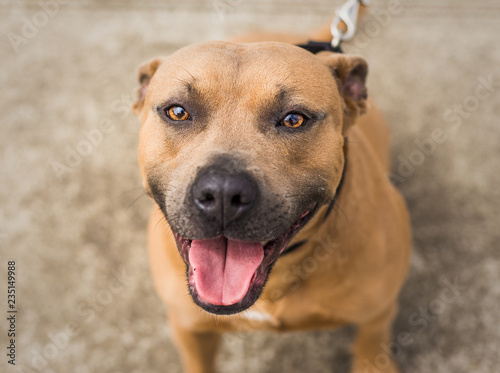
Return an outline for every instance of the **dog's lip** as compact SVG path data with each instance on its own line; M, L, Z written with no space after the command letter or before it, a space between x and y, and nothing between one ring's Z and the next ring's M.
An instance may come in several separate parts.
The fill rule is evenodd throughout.
M198 296L195 286L191 284L192 269L189 260L189 251L193 239L185 238L174 232L173 233L180 253L187 266L187 270L189 289L193 299L197 304L208 312L221 315L227 315L241 312L253 305L260 295L272 267L283 252L294 235L302 228L306 225L315 214L318 208L318 203L316 202L310 205L308 209L303 212L284 234L264 243L263 245L264 255L262 262L253 275L247 294L238 302L232 305L226 306L214 305L205 301Z

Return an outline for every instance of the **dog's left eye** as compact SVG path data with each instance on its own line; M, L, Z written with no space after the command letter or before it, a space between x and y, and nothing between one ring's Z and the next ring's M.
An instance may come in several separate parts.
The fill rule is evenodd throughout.
M303 125L306 121L306 117L303 115L299 113L291 112L293 113L289 113L281 120L280 124L290 128L297 128Z
M165 109L164 108L165 115L169 118L175 121L184 121L190 119L190 115L189 114L182 106L175 105Z

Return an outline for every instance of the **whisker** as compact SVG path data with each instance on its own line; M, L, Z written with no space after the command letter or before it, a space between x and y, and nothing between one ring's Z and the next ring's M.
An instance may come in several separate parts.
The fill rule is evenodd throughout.
M129 190L121 193L121 196L125 196L125 195L129 194L138 190L140 190L144 191L144 189L141 185L141 187L136 187Z
M347 220L345 221L349 221L349 220L346 213L345 212L337 202L335 202L333 206L333 208L337 217L339 217L337 210L340 210L344 216L344 218Z
M163 221L166 222L166 219L164 215L162 214L161 218L159 219L154 228L155 231L157 227L158 227L159 223ZM155 213L156 215L159 209L160 211L160 208L158 208L158 209Z
M131 202L125 209L126 210L127 210L136 202L142 197L147 196L147 193L144 192L142 193Z

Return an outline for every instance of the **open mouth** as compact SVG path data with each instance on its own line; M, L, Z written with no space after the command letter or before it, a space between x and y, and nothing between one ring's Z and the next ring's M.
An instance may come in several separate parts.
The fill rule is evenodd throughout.
M188 287L194 302L208 312L220 315L227 315L241 312L253 305L260 295L271 269L292 238L312 217L316 211L318 204L314 203L294 222L286 233L266 243L258 242L240 241L221 236L212 239L194 240L184 238L175 233L174 234L180 254L187 265Z

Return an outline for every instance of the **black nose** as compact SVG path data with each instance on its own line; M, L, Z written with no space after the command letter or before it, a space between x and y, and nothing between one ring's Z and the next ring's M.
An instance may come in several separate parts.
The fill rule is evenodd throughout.
M224 228L230 223L236 220L246 212L250 210L254 204L257 193L257 189L254 181L249 175L243 174L232 175L214 170L210 170L197 177L193 185L192 190L193 199L197 208L205 217L215 222Z

